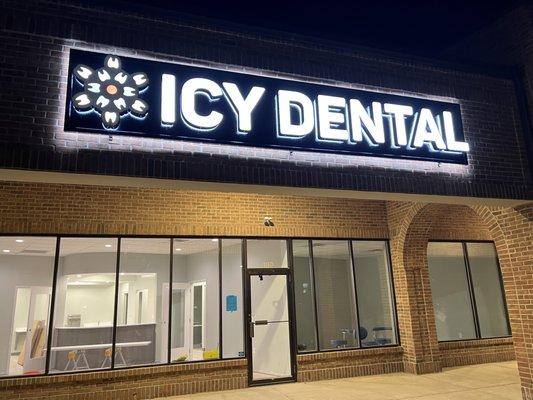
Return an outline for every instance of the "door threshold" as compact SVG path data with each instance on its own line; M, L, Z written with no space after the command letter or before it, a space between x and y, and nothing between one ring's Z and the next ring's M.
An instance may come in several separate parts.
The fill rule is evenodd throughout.
M266 379L256 380L248 383L248 387L259 386L273 385L277 384L290 383L296 382L296 378L292 377L288 377L284 378L280 378Z

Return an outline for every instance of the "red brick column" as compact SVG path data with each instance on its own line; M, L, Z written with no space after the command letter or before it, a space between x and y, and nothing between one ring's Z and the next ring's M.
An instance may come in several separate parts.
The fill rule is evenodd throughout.
M516 208L495 209L484 207L478 207L474 208L487 223L496 246L501 267L511 326L516 357L521 381L523 398L527 400L533 400L533 202Z
M404 368L406 372L418 374L424 373L439 372L441 368L439 357L439 351L435 327L427 267L426 249L427 245L427 231L430 225L424 222L412 224L426 205L421 203L395 203L388 204L387 209L393 270L399 327L401 342L404 352Z

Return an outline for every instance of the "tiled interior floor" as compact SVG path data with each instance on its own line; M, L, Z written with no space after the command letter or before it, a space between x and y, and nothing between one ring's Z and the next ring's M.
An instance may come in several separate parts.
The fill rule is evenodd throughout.
M472 400L476 399L489 400L521 400L521 394L517 366L516 362L503 362L445 369L442 373L422 375L414 375L402 373L303 383L294 383L256 387L222 392L204 393L168 398L178 400L303 400L345 400L349 399L366 400L408 399L427 400Z

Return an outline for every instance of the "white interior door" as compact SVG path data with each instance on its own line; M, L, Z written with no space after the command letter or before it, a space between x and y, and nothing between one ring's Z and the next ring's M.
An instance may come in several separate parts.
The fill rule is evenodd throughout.
M193 360L199 360L203 359L203 353L206 348L206 281L192 283L191 290L192 307L191 312L191 337L192 339L191 354Z
M31 287L31 292L29 308L26 339L25 339L23 363L23 374L34 373L41 373L45 370L46 351L51 295L51 287Z
M171 330L172 334L171 339L171 361L175 362L179 360L184 361L191 359L190 344L190 285L183 283L173 283L172 292L172 325ZM169 303L169 288L168 283L163 283L162 313L162 343L167 343L168 339L168 321L169 317L168 313ZM163 347L162 359L167 359L166 351Z

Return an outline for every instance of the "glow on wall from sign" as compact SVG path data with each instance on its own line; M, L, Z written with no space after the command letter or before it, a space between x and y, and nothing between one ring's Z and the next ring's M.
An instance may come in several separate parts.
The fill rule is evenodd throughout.
M65 146L64 137L68 138L86 149L100 150L106 142L108 151L128 151L132 149L147 150L163 154L174 154L178 152L186 152L213 151L221 155L249 159L269 159L312 166L356 166L409 172L416 171L423 173L440 173L449 174L466 179L473 174L473 164L463 164L443 163L420 159L371 157L355 154L317 153L278 148L279 149L236 146L224 143L207 145L205 143L172 139L144 137L140 140L134 136L123 136L120 142L114 141L111 136L107 139L98 133L68 131L63 128L62 116L69 112L74 111L79 114L90 114L94 111L68 110L68 103L61 103L58 110L60 116L57 124L52 128L54 144L65 153L78 151L76 146ZM392 111L391 104L384 104L384 115L394 127L399 144L404 147L407 143L400 142L403 127L406 132L405 137L411 137L412 133L407 129L406 118L412 116L412 110L401 117L401 113ZM69 53L72 43L65 41L64 45L67 50L61 53L61 76L67 76L69 71ZM340 82L333 85L337 87L381 93L380 89L362 85L346 85ZM257 69L240 67L234 70L235 73L246 73L268 77L269 73ZM441 96L423 96L414 92L412 96L436 101L455 102L455 99ZM60 85L60 98L67 98L69 86L66 81ZM139 52L133 52L117 50L119 56L139 57ZM199 64L184 59L180 61L180 65L195 66ZM282 78L288 81L302 82L302 80L287 75ZM226 64L218 67L209 67L225 71L232 71ZM157 61L151 54L144 54L143 59ZM95 51L94 47L87 48L77 47L86 51ZM320 79L312 80L317 84L324 84ZM107 46L95 50L108 51ZM410 106L396 105L405 109L409 110ZM396 143L390 142L391 147L395 147ZM397 95L406 95L403 91ZM279 77L278 73L271 77ZM176 92L173 86L171 92Z

